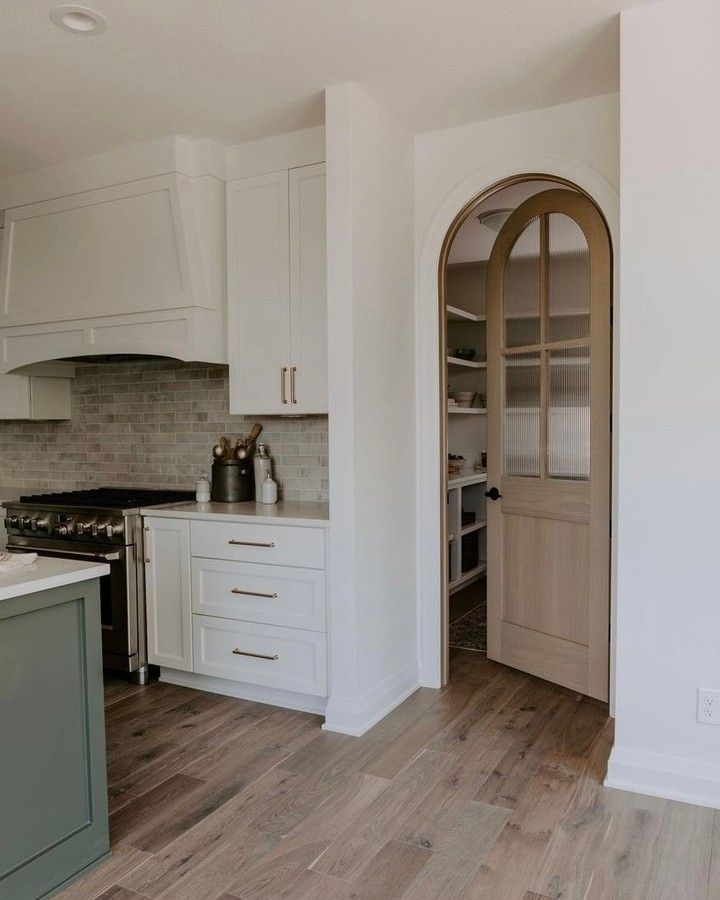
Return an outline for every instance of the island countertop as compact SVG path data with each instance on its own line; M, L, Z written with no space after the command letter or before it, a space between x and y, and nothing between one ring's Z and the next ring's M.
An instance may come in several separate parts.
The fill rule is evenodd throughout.
M142 508L140 513L145 516L245 523L285 525L324 528L329 527L329 509L326 503L302 501L282 501L272 505L251 502L227 503L210 502L204 503L190 502L178 503Z
M0 573L0 601L104 576L110 573L110 566L106 563L85 562L71 559L45 557L41 556L34 562L9 573Z

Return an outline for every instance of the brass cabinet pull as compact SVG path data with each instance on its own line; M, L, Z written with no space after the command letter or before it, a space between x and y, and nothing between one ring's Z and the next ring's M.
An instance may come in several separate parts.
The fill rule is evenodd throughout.
M238 588L233 588L230 593L241 595L250 596L273 599L277 598L279 594L275 593L250 591Z
M269 654L257 653L248 651L244 651L236 648L231 652L235 655L238 655L255 658L264 659L274 661L280 659L277 653L273 655Z
M287 367L281 367L281 401L283 404L287 404L286 387L286 379Z
M295 376L297 371L297 367L293 366L290 370L291 378L291 401L293 404L297 404L296 389Z
M227 542L231 545L246 546L252 547L271 548L275 547L275 542L259 542L245 541L232 539Z

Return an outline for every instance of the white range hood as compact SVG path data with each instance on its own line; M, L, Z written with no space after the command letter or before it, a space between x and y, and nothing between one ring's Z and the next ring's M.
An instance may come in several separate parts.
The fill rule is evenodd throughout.
M207 141L190 141L173 137L3 180L0 184L0 207L5 209L4 239L0 261L0 373L42 361L89 355L142 354L221 363L226 362L225 239L223 149Z

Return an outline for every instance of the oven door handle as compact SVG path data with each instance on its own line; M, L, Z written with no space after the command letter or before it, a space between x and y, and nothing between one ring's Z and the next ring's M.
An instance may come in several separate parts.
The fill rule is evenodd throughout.
M66 551L58 549L32 548L32 547L9 544L7 546L7 550L19 550L23 552L38 552L39 555L50 555L64 557L77 557L107 561L116 561L120 559L120 552L97 553L69 550Z

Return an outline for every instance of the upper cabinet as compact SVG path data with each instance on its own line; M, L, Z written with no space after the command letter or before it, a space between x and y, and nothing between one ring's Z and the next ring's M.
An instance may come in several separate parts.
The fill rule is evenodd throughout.
M71 386L75 371L75 366L69 363L57 362L21 369L14 373L0 376L0 420L35 420L52 421L71 419Z
M52 421L71 419L71 380L66 378L9 374L0 376L0 420L31 420Z
M151 354L211 362L226 362L225 315L225 239L224 182L193 158L194 145L166 139L151 146L108 157L96 157L2 182L6 208L3 249L0 265L0 373L43 360L98 354L125 353Z
M325 190L325 164L316 164L233 181L227 185L228 329L228 354L230 365L230 412L242 414L304 414L327 413L326 281Z

